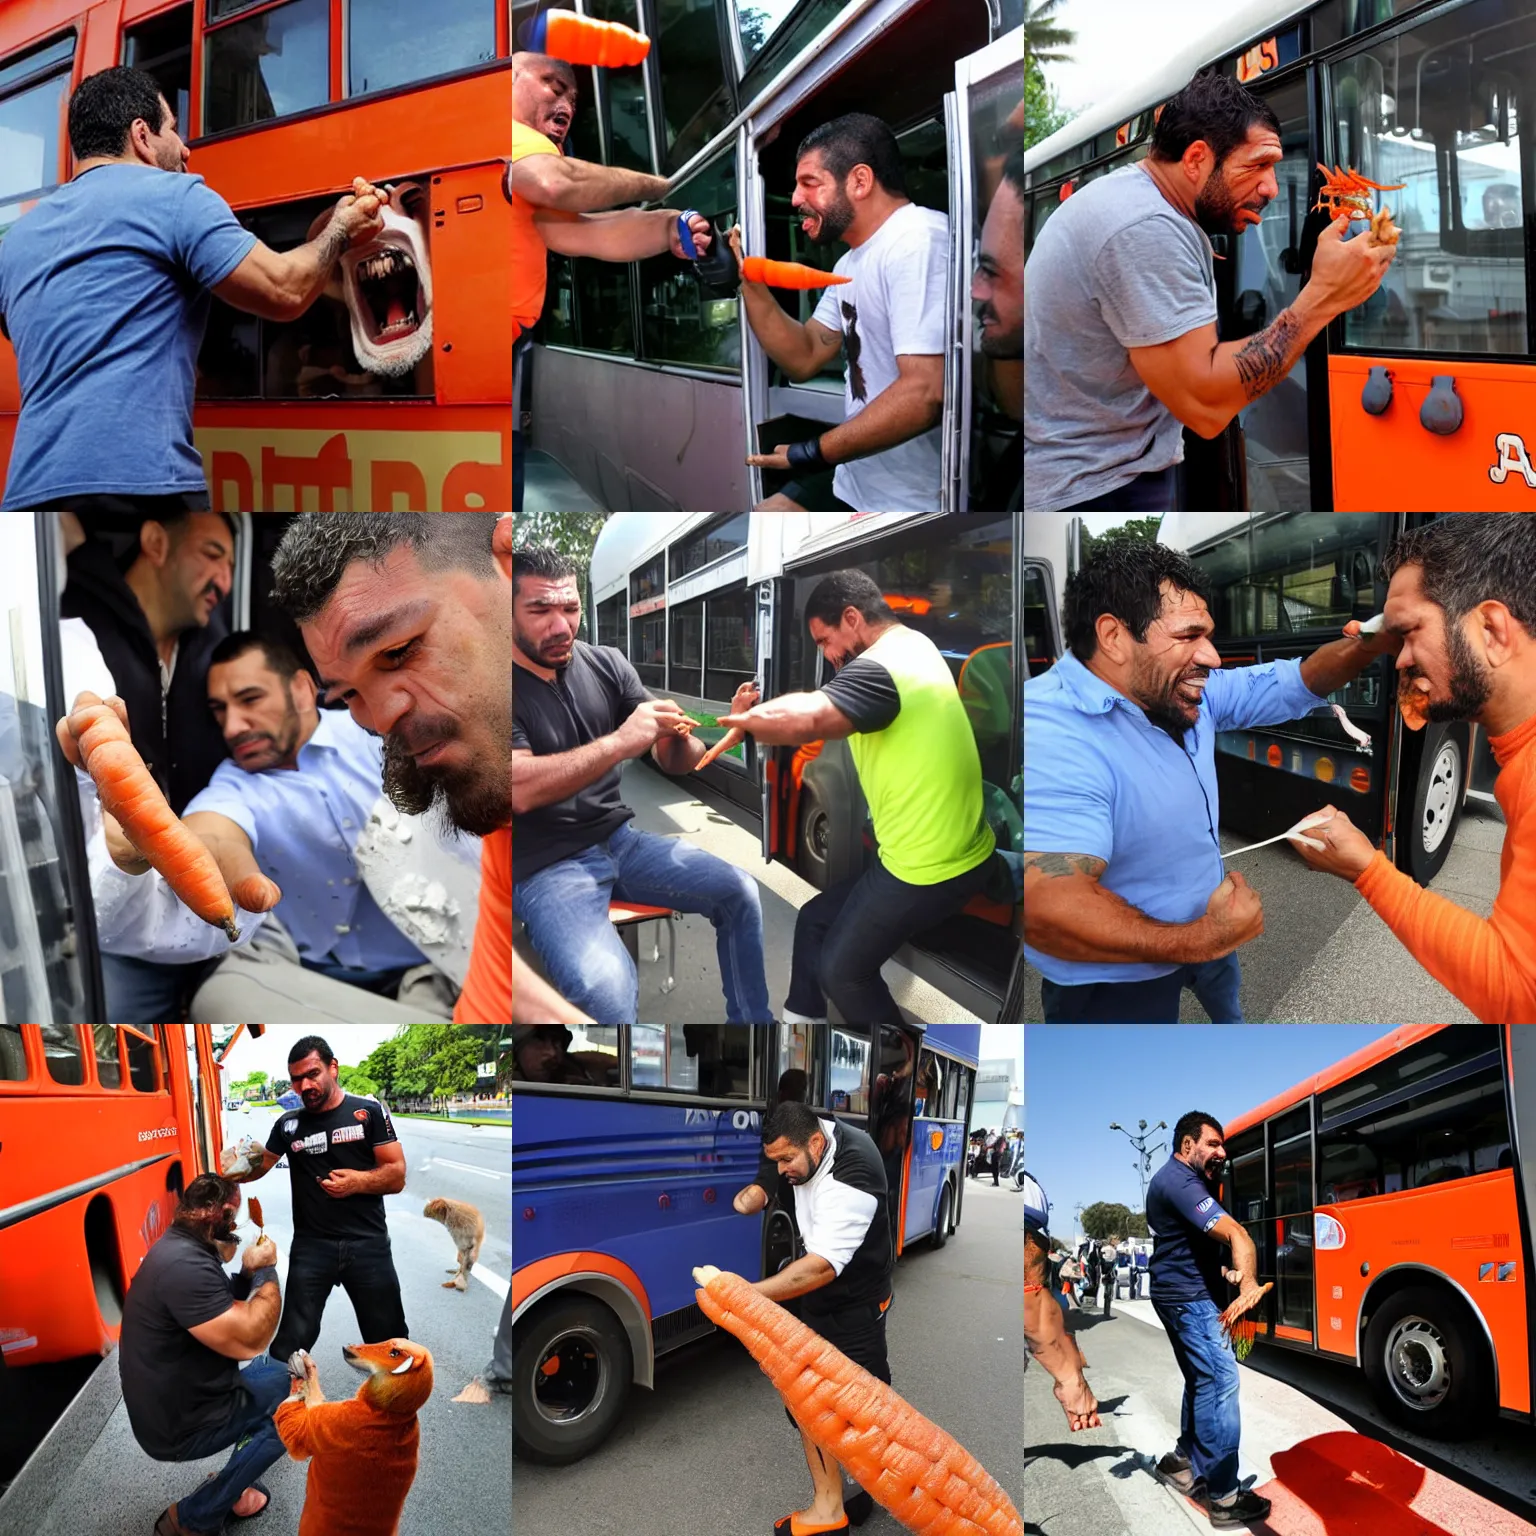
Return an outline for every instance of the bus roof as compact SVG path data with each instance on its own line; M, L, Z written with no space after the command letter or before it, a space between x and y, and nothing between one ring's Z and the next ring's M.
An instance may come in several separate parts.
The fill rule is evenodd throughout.
M1240 0L1219 23L1189 41L1163 64L1138 78L1137 82L1092 105L1061 129L1025 152L1026 185L1032 185L1031 171L1099 133L1125 123L1139 113L1161 103L1187 84L1199 69L1231 53L1245 43L1261 37L1298 14L1311 8L1317 0Z
M1210 513L1171 512L1164 515L1158 529L1158 542L1178 550L1189 551L1246 523L1257 515L1246 511Z
M717 514L673 511L609 515L599 531L590 559L590 580L593 603L598 602L622 587L629 571L666 546L692 522L703 522Z
M1224 1128L1225 1137L1230 1138L1296 1105L1311 1096L1326 1090L1448 1026L1443 1024L1402 1026L1270 1099L1256 1108L1228 1122Z
M972 1067L979 1066L980 1035L981 1024L927 1025L924 1036L924 1044L953 1057Z

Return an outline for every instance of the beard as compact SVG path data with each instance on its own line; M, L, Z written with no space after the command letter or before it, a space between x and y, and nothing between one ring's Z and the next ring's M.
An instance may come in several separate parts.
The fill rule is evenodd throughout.
M1429 721L1440 723L1469 720L1478 715L1486 705L1492 693L1491 673L1475 655L1458 622L1448 622L1446 626L1448 656L1452 668L1448 686L1450 696L1446 701L1430 701L1427 712Z
M383 749L383 788L393 805L405 815L429 815L437 830L484 837L511 823L510 777L504 768L498 775L497 764L509 764L511 751L510 711L504 719L492 719L494 741L488 759L460 767L420 767L407 749L407 742L393 735L385 738ZM452 741L460 739L459 723L444 717L433 721L423 721L420 735L429 740Z
M233 1212L227 1208L222 1208L216 1213L179 1211L174 1215L172 1224L216 1251L221 1245L236 1242L236 1218Z
M1218 167L1195 199L1194 214L1196 221L1208 235L1239 236L1247 226L1239 222L1237 214L1244 209L1260 215L1265 205L1264 199L1254 203L1238 204L1222 172Z
M1164 730L1182 746L1186 735L1195 722L1185 711L1186 705L1177 690L1186 681L1206 679L1210 669L1198 667L1189 668L1169 679L1154 672L1150 659L1139 660L1131 681L1132 695L1152 723Z
M824 210L810 209L811 214L818 218L814 233L806 235L813 245L828 246L839 241L855 217L855 211L845 191L839 190L833 202Z
M567 641L556 638L540 643L520 629L514 619L513 636L518 649L525 657L539 665L561 673L569 664L574 654L574 636ZM560 660L551 659L551 654L561 645L568 646Z

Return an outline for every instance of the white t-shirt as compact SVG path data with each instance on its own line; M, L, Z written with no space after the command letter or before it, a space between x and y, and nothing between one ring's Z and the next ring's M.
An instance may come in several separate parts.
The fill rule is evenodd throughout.
M833 271L853 281L826 289L812 317L822 325L844 333L845 379L845 419L851 419L898 379L898 355L942 356L945 349L949 245L948 219L938 211L908 203L894 212L869 240L842 255ZM940 510L942 429L936 428L872 456L836 465L834 481L835 494L855 510Z

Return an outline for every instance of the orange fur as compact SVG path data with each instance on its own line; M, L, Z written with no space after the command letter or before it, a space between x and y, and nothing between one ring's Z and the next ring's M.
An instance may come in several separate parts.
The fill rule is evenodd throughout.
M275 1422L280 1437L294 1460L310 1459L305 1502L297 1536L397 1536L402 1511L416 1472L419 1442L418 1411L432 1393L434 1364L428 1349L405 1338L345 1347L347 1362L370 1373L354 1398L334 1403L325 1400L312 1370L301 1394L289 1398L276 1411Z

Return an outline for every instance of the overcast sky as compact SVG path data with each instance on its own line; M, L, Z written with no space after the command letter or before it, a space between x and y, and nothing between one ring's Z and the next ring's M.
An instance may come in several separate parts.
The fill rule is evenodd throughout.
M1065 0L1058 10L1059 23L1077 34L1072 63L1054 63L1044 66L1047 81L1056 88L1063 109L1078 112L1151 75L1193 36L1210 29L1212 9L1206 0Z

